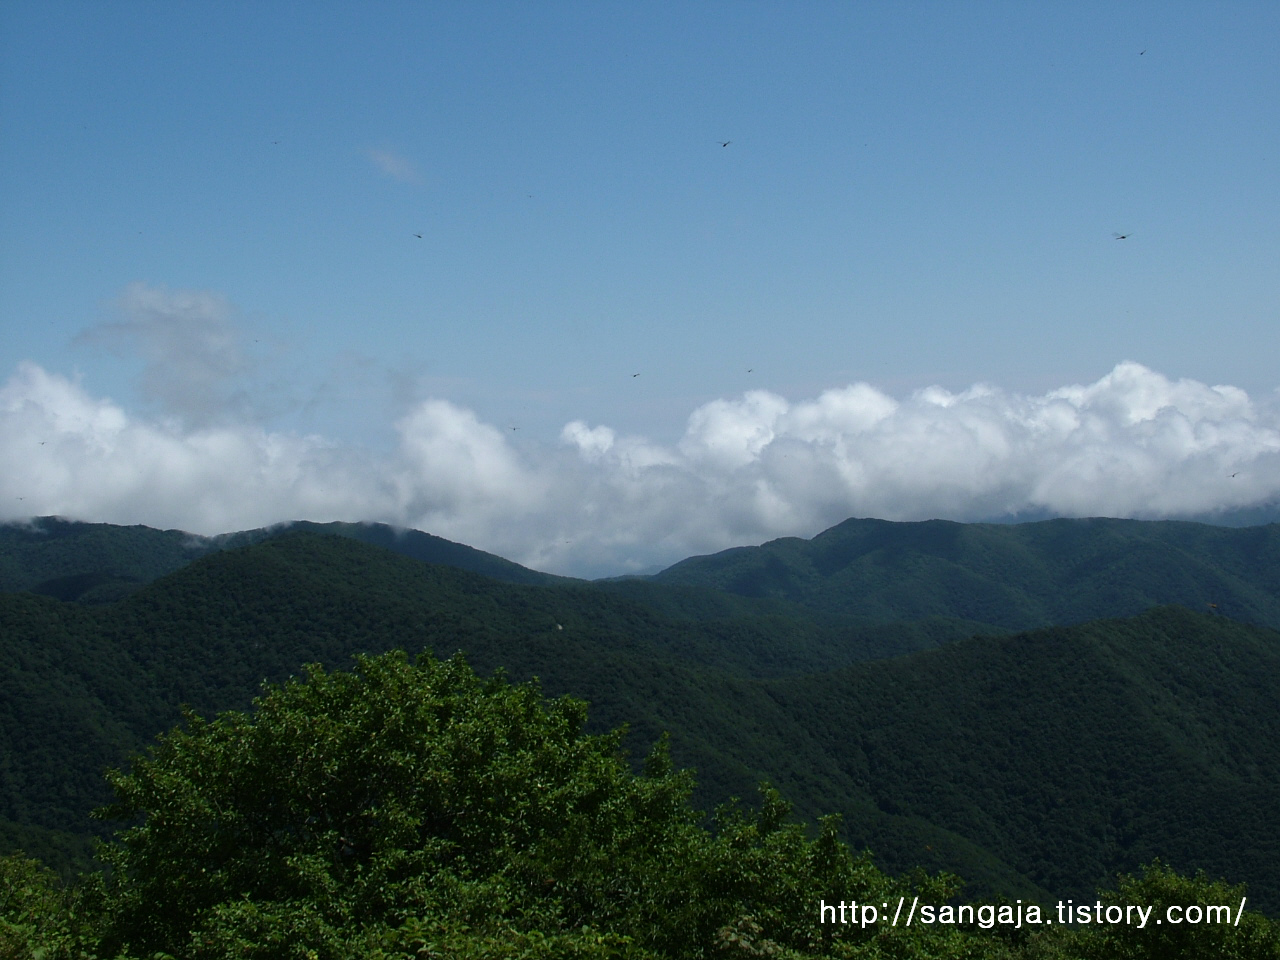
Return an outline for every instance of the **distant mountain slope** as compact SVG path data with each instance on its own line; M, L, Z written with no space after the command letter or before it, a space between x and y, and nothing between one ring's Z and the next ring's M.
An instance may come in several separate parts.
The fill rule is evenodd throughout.
M22 590L45 594L60 599L94 603L111 602L211 552L240 547L298 530L328 533L375 545L425 562L445 564L507 582L537 584L576 582L571 579L534 571L497 556L420 531L402 530L378 523L319 523L301 521L209 537L173 530L63 520L56 517L43 517L26 524L0 524L0 592Z
M1005 525L931 521L912 523L850 519L808 540L788 538L684 560L654 576L593 581L595 588L632 599L664 617L710 620L768 616L816 621L869 636L871 626L912 621L913 638L898 631L882 645L885 656L980 632L994 633L1141 613L1152 606L1171 603L1280 628L1280 524L1249 528L1228 528L1188 522L1072 519ZM422 561L449 565L510 583L551 585L587 582L534 571L496 556L419 531L403 531L383 524L298 522L208 538L183 533L42 518L30 524L0 524L0 591L29 590L67 600L110 602L204 555L303 530L346 536Z
M386 549L420 561L451 566L486 576L504 582L522 584L570 584L587 582L533 570L495 555L421 531L395 528L382 523L317 523L309 521L296 521L278 528L270 528L274 534L285 531L300 530L343 536Z
M148 527L69 521L54 517L44 517L25 523L0 523L0 591L33 591L65 600L85 599L92 603L115 600L141 585L182 567L215 548L213 539L199 537L177 530L158 530Z
M73 829L105 795L99 773L176 721L183 702L204 713L247 705L263 679L282 680L311 660L341 666L356 652L433 648L444 656L465 649L484 670L506 667L518 676L544 675L553 693L611 691L639 668L664 675L718 668L730 675L757 672L784 674L819 664L860 659L856 638L806 622L776 618L685 622L659 616L641 604L585 584L530 586L504 583L450 566L422 563L349 538L294 530L248 546L214 552L142 588L116 605L86 606L21 592L0 595L0 819L58 830ZM607 726L645 717L606 705L595 716ZM871 639L878 644L894 641L882 633Z
M662 730L672 730L674 759L698 768L701 803L752 794L756 780L772 778L805 816L842 811L849 836L897 871L920 863L954 870L984 888L1019 895L1083 895L1112 872L1161 856L1185 872L1201 867L1251 885L1251 903L1280 911L1280 757L1280 634L1168 607L1131 619L965 641L908 657L863 663L812 676L765 680L720 668L746 649L763 658L774 644L780 657L814 639L805 624L673 620L589 585L518 586L440 565L423 564L353 540L297 531L261 543L211 554L109 606L83 606L25 593L0 595L0 842L37 842L72 853L66 837L88 830L87 811L106 796L100 773L174 723L184 701L203 714L246 706L263 679L282 680L310 660L343 667L354 652L431 648L443 656L462 649L483 673L504 666L515 679L539 675L548 694L572 693L590 701L594 728L631 723L633 748L642 752Z
M1137 614L1153 606L1174 603L1205 612L1216 611L1242 621L1280 627L1280 524L1249 528L1225 528L1185 522L1096 519L1063 519L1014 525L964 524L938 520L914 523L850 519L808 540L789 538L685 560L650 578L658 584L708 587L744 596L787 600L810 610L861 617L883 622L932 616L958 618L1012 630Z
M1280 903L1280 633L1167 606L1130 619L1102 621L1005 637L978 638L908 657L864 663L820 676L773 681L767 685L785 716L794 719L879 815L858 803L845 805L851 836L897 867L934 860L925 832L912 839L918 820L963 837L1045 889L1082 895L1110 874L1159 857L1174 865L1249 879L1253 894L1275 911Z

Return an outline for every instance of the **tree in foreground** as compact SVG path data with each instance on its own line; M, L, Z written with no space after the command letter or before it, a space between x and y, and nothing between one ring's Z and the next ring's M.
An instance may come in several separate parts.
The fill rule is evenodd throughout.
M0 960L90 960L99 936L95 921L101 919L101 903L86 903L85 894L101 888L92 883L76 888L63 888L54 872L20 853L0 857Z
M883 901L920 892L936 900L956 892L949 877L915 877L913 886L890 879L838 841L832 820L811 840L776 793L767 790L758 813L726 808L710 832L690 805L691 775L674 771L661 742L635 776L619 750L622 733L584 734L586 704L568 697L546 702L536 685L478 678L464 661L392 654L359 660L352 673L309 668L305 679L268 689L251 714L224 713L211 723L191 715L127 773L111 775L118 801L100 815L134 822L103 855L111 867L110 915L103 952L183 957L530 956L699 957L727 949L745 955L875 955L890 944L872 932L818 923L818 901ZM933 937L930 956L948 956L955 933Z
M789 806L766 787L758 811L724 807L709 831L691 806L692 776L674 770L661 741L636 776L620 753L621 731L599 736L584 733L586 705L568 697L546 702L536 685L478 678L460 657L445 661L396 653L358 660L354 672L328 672L312 666L304 679L267 689L250 713L224 713L211 723L192 715L125 773L110 775L118 800L101 815L132 823L102 850L110 875L63 893L37 864L20 858L0 859L0 960L296 958L306 960L421 958L792 958L1163 958L1218 956L1250 960L1280 957L1274 928L1263 918L1250 915L1237 932L1193 931L1186 944L1119 929L1096 932L1053 927L1018 934L973 928L820 922L818 904L944 903L960 892L954 877L925 875L893 880L838 841L836 821L822 820L815 838L789 819ZM1213 885L1154 868L1140 879L1125 879L1117 896L1148 901L1225 895Z
M1280 960L1280 939L1273 924L1257 913L1240 912L1246 895L1244 886L1211 880L1202 873L1192 877L1181 876L1158 861L1147 866L1139 875L1121 876L1114 891L1100 891L1105 903L1145 905L1151 907L1151 916L1166 922L1152 923L1140 931L1127 926L1107 925L1076 933L1074 954L1084 960L1164 960L1168 958L1222 958L1226 960ZM1205 921L1206 908L1228 907L1228 916ZM1194 914L1201 922L1187 921L1189 907L1201 908ZM1179 923L1169 923L1170 907Z

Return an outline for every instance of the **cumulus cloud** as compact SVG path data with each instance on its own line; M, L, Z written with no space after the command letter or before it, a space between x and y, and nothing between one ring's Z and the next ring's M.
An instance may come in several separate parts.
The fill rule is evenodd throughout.
M320 439L271 433L246 425L188 428L173 420L148 421L132 417L111 401L91 397L73 381L24 362L0 392L0 447L6 467L1 481L8 516L56 514L78 519L172 527L203 533L264 525L295 514L349 516L381 507L376 478L352 466L342 451Z
M0 479L3 514L11 518L48 514L216 533L298 518L385 521L459 540L542 569L594 576L645 568L694 554L786 535L809 536L847 517L978 520L1026 515L1180 517L1255 506L1280 501L1280 404L1257 402L1237 388L1169 378L1128 361L1095 382L1028 397L982 384L957 393L933 387L896 399L860 382L795 402L763 390L708 403L691 412L683 438L669 446L582 421L568 423L555 446L522 445L471 411L439 398L417 403L396 423L398 441L392 452L374 457L319 437L272 432L244 423L140 418L33 363L22 364L0 391L0 449L7 467Z

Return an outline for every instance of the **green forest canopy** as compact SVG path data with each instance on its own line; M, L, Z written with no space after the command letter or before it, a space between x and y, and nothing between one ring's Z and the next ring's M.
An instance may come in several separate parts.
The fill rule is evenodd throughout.
M637 775L619 753L620 732L587 735L585 704L568 697L545 702L537 685L479 678L459 656L446 661L397 653L359 659L350 673L310 667L305 677L266 689L251 713L227 712L210 722L191 714L127 772L111 775L117 801L101 815L126 823L102 854L112 871L61 891L35 863L15 856L0 861L0 956L49 960L98 957L252 958L573 957L691 958L715 956L958 958L1280 957L1280 934L1268 919L1248 911L1232 925L1157 927L921 923L906 925L822 922L818 903L954 903L961 890L953 877L921 873L895 880L840 843L830 818L812 835L788 818L789 806L767 787L758 813L725 806L710 830L690 806L691 776L674 769L660 741ZM1182 878L1156 864L1099 898L1156 907L1181 904L1239 904L1244 891L1202 878Z
M0 843L37 854L64 871L87 854L88 812L109 797L100 774L176 722L183 702L205 715L248 706L263 677L281 682L307 661L345 668L355 653L405 649L463 650L482 673L503 666L518 680L540 675L546 691L589 698L593 732L631 724L629 747L637 755L668 730L676 763L698 769L696 804L709 809L729 796L752 797L761 778L777 783L805 818L841 812L843 837L894 873L920 866L962 874L974 889L1016 897L1079 896L1158 857L1184 873L1200 869L1250 883L1252 903L1272 913L1280 909L1280 840L1274 828L1280 797L1280 636L1221 617L1164 607L1137 617L1000 637L973 638L908 657L858 662L810 676L794 676L795 659L864 640L776 617L676 620L635 599L584 586L525 586L410 559L348 539L298 532L208 556L112 605L90 606L21 593L0 595Z

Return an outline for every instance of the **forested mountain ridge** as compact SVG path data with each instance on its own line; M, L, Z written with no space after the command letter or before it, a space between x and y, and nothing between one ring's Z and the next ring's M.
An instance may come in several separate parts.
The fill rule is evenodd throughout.
M852 518L809 539L787 538L684 560L653 576L592 581L598 589L621 594L667 616L688 620L771 615L863 628L876 624L931 621L926 638L885 646L886 655L977 632L1002 632L1136 614L1156 605L1173 603L1280 629L1280 524L1241 528L1177 521L1147 521L1086 518L1011 524L965 524L937 520L909 523ZM0 591L31 590L66 600L110 602L210 552L241 546L300 530L346 536L426 562L446 564L506 582L542 585L588 583L528 569L503 558L425 533L373 523L292 523L210 537L167 531L40 518L28 524L0 524Z
M784 538L755 547L741 547L681 561L651 578L657 583L709 587L744 596L785 599L806 609L887 621L935 616L952 617L1012 630L1137 614L1155 605L1175 603L1200 611L1221 613L1241 621L1280 627L1280 523L1248 528L1227 528L1187 522L1093 518L1052 520L1019 524L966 524L937 520L909 523L850 518L809 540Z
M177 530L160 530L140 525L128 526L70 521L55 517L39 517L27 523L0 523L0 591L33 591L65 600L99 603L117 600L156 578L171 573L209 553L240 547L300 530L341 536L382 547L424 562L443 564L482 574L504 582L545 584L575 582L571 579L531 570L492 554L416 530L402 530L385 524L299 521L208 537Z
M246 706L263 679L282 680L310 660L345 668L353 655L390 649L464 651L482 673L504 666L515 679L539 675L548 694L571 693L589 700L596 729L631 723L633 752L642 753L666 729L678 764L697 767L703 807L732 795L751 797L758 779L773 779L806 817L843 812L847 835L896 871L917 865L953 869L985 890L1069 896L1160 854L1184 872L1200 867L1251 884L1252 903L1280 908L1280 859L1271 825L1280 820L1280 725L1273 690L1280 686L1280 635L1219 616L1162 608L1132 619L964 641L903 658L856 663L812 676L796 676L787 659L796 650L819 651L834 638L812 622L764 618L677 620L590 584L526 586L414 561L349 539L297 532L244 547L211 554L111 605L85 606L19 592L0 596L0 751L0 813L17 845L54 844L87 829L86 811L105 799L101 767L120 762L174 722L184 701L204 714ZM741 663L772 657L772 669L745 671Z
M892 822L918 818L978 845L1046 889L1057 891L1158 856L1170 863L1204 869L1214 875L1249 876L1255 893L1274 910L1280 903L1280 707L1274 694L1280 681L1280 633L1167 606L1136 617L967 641L919 654L856 665L823 675L774 681L767 686L785 715L794 718L884 817L848 815L849 835L898 867L914 861L937 865L923 850L899 851L905 831L893 831Z
M540 587L504 583L450 566L427 564L343 537L297 531L239 548L211 553L109 605L82 605L24 592L0 594L0 818L64 832L78 829L89 809L106 799L100 772L178 720L183 702L204 713L246 706L263 679L281 681L310 661L345 666L353 654L432 648L444 655L463 649L486 672L502 667L519 676L544 675L553 693L609 691L634 687L664 688L679 681L691 694L706 684L695 675L708 670L731 675L753 670L783 674L817 663L858 660L857 638L808 622L772 618L711 621L674 621L624 597L583 585ZM650 707L628 714L624 697L603 695L596 715L603 725L634 721L655 738L661 727L645 723Z
M56 517L40 517L25 523L0 523L0 591L32 591L65 600L112 602L144 584L184 566L215 548L213 538L198 537L178 530L159 530L141 525L129 526L69 521Z

